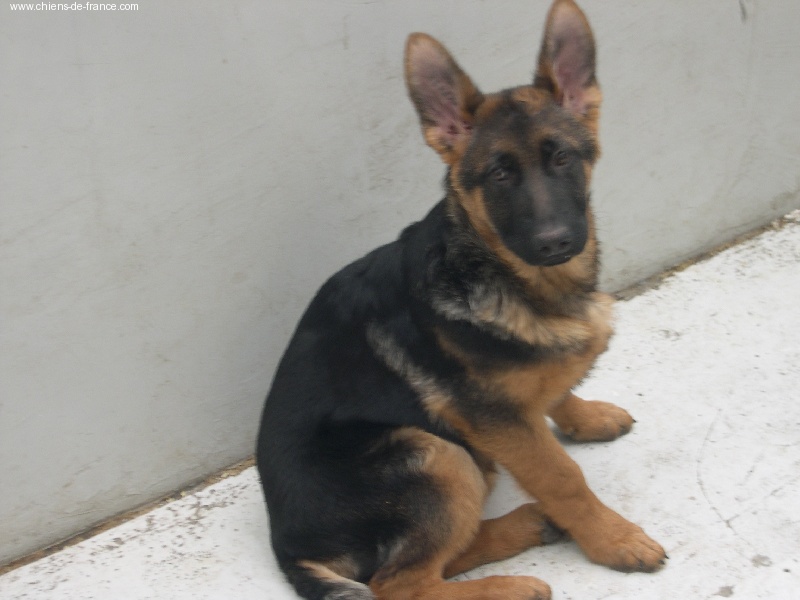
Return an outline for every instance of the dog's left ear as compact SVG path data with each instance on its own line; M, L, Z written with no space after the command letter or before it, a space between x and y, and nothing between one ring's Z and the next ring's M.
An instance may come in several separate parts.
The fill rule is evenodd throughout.
M441 157L444 162L451 165L456 162L471 138L476 110L483 100L483 96L466 73L462 70L443 45L427 34L416 33L409 35L405 52L405 78L409 94L419 116L425 140Z
M548 14L534 82L534 86L548 91L553 94L555 101L582 121L596 132L600 102L602 98L595 74L595 46L593 33L584 14L573 0L555 0Z

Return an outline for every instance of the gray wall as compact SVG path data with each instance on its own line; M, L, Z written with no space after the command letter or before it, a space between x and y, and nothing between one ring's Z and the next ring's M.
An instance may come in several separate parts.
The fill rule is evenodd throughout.
M401 52L406 33L423 29L441 38L484 90L523 83L531 74L545 8L545 1L232 1L141 2L137 13L19 13L0 6L0 318L0 563L76 532L109 516L158 496L251 454L262 398L295 321L324 277L420 217L439 197L443 166L423 144L401 80ZM593 184L605 259L605 288L620 288L800 205L800 45L798 0L584 1L600 45L600 78L605 92L604 153Z

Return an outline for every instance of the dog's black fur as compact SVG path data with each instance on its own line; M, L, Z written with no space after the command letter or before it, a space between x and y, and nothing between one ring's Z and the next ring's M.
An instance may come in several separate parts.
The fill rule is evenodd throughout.
M454 334L461 346L496 361L525 360L550 351L506 339L466 322L449 320L433 311L432 290L460 299L475 285L507 285L508 271L488 254L462 224L449 217L443 200L420 222L409 226L397 240L376 250L341 270L323 285L302 318L277 371L264 411L258 449L258 463L271 518L273 546L284 569L299 558L325 559L355 552L360 558L359 580L368 581L381 562L380 548L387 548L420 517L417 512L437 506L438 500L426 498L437 493L425 475L406 469L410 446L385 441L396 428L414 426L470 449L453 428L429 415L413 388L377 354L367 327L379 322L384 334L406 350L413 362L424 366L466 404L476 420L515 420L518 415L499 406L485 408L464 385L463 366L439 351L433 333L437 325ZM392 499L392 512L386 512L386 499Z

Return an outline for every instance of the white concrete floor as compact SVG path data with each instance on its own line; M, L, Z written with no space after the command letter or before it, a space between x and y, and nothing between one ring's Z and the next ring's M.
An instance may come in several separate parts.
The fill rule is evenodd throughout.
M718 597L779 600L800 599L800 307L800 210L780 229L769 231L670 277L660 286L617 306L618 328L611 348L583 386L584 397L609 399L627 408L638 420L632 433L614 442L583 445L568 443L568 451L583 468L591 487L605 502L644 528L666 548L670 558L667 567L657 574L621 574L587 562L572 541L535 549L510 560L467 573L469 578L492 574L533 574L549 582L556 599L710 599ZM252 468L0 577L0 600L179 599L291 600L296 597L280 575L268 544L268 524L255 472ZM509 479L502 479L486 511L492 517L523 501Z

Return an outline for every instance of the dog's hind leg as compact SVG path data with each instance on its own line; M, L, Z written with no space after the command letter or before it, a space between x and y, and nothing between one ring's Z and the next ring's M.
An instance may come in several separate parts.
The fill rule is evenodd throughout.
M438 492L439 503L419 511L418 521L390 548L389 557L370 579L369 586L379 600L472 600L545 600L551 598L549 585L534 577L510 577L500 576L468 581L449 582L443 579L448 567L471 546L480 532L482 506L489 489L486 477L468 452L460 446L419 430L407 430L409 435L416 438L416 445L423 450L420 470L427 475Z
M600 401L586 401L569 392L562 401L550 408L548 414L555 422L563 433L574 440L582 442L601 441L611 441L627 433L631 430L634 420L627 411L611 403Z
M553 543L565 537L564 532L553 525L545 516L536 503L527 503L498 518L486 520L481 523L478 533L469 548L449 564L445 570L445 577L448 578L485 564L509 558L533 547Z

